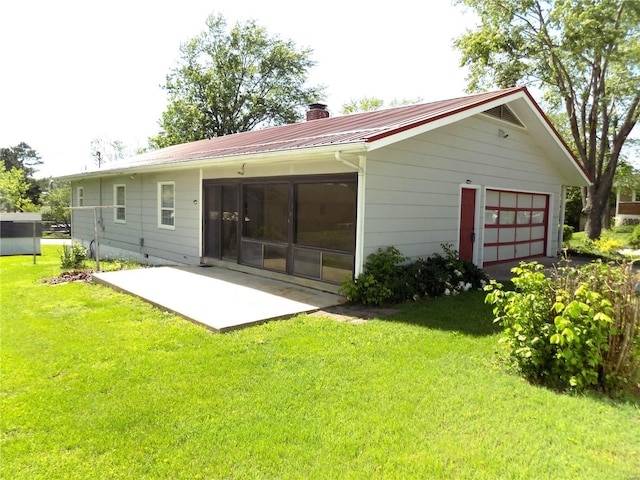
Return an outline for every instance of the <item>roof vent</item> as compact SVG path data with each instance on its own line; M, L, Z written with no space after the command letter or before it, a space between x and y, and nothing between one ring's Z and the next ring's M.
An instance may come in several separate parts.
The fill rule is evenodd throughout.
M518 118L515 114L508 106L503 104L488 110L484 111L483 113L499 119L512 124L522 127L524 127L524 125Z
M324 118L328 118L330 115L327 109L327 105L322 103L314 103L309 105L309 110L307 111L306 118L307 121L315 120Z

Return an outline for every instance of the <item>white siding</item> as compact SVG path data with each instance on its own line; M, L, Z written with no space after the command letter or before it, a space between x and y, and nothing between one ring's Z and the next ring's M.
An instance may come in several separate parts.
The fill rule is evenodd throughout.
M115 223L112 209L99 209L99 236L101 245L132 252L139 255L154 257L172 262L191 264L198 264L200 259L199 255L200 227L199 223L201 206L199 172L196 170L152 174L137 174L132 178L127 175L91 180L74 183L74 187L84 186L84 206L110 205L114 203L113 193L115 184L126 184L126 223ZM175 182L175 230L158 228L158 191L157 182ZM74 210L72 216L72 236L89 243L93 238L93 210Z
M550 208L550 225L558 225L558 202L562 182L560 173L536 145L536 140L524 129L508 128L509 138L500 138L497 130L505 125L482 116L476 116L370 153L367 159L367 184L364 227L364 258L375 251L391 245L400 249L404 254L413 258L442 252L441 243L451 243L457 248L460 188L468 183L483 187L477 206L481 213L484 205L484 188L491 188L539 192L552 194ZM553 228L549 233L549 251L557 251L557 235ZM477 227L476 245L483 245L482 230Z

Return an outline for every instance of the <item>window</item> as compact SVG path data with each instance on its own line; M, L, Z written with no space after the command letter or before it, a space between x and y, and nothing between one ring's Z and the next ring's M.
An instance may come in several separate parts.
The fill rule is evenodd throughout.
M114 222L119 223L126 223L126 185L114 185Z
M84 206L84 188L82 187L78 187L77 190L77 206Z
M175 229L175 182L160 182L158 185L158 228Z

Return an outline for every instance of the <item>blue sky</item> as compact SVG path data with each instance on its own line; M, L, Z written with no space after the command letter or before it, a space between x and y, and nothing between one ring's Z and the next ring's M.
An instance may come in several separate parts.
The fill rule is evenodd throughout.
M111 0L107 2L30 0L0 2L0 62L3 72L0 76L0 147L7 147L25 141L39 152L44 162L36 176L57 175L82 171L90 162L90 141L97 137L117 139L132 147L146 146L148 137L159 132L158 120L167 103L165 93L161 88L166 75L176 64L179 45L202 31L208 13L222 13L230 23L254 19L271 34L292 40L300 47L311 47L317 66L310 72L309 83L327 85L326 101L333 113L338 114L343 103L364 96L372 96L386 100L419 97L427 101L464 95L466 71L459 67L459 54L452 49L452 40L474 24L474 18L449 0L399 0L389 3L326 0L317 2L246 0L226 1L182 0L178 2L162 2L143 0Z

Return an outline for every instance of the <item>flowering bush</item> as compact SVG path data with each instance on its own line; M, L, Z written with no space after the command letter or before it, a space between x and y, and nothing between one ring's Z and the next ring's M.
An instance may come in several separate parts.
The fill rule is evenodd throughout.
M484 271L470 262L460 259L458 253L447 244L442 244L444 255L435 254L427 258L421 258L412 263L403 263L407 261L394 246L384 250L380 249L368 257L362 274L353 280L344 281L341 285L341 290L349 301L365 304L375 304L396 303L408 300L416 300L423 297L437 297L445 295L453 295L472 289L482 289L488 283L488 278Z

